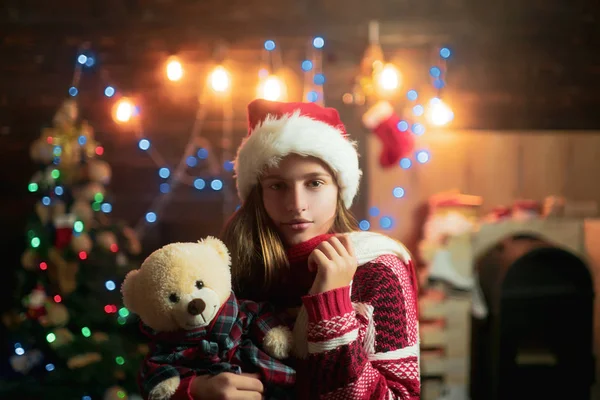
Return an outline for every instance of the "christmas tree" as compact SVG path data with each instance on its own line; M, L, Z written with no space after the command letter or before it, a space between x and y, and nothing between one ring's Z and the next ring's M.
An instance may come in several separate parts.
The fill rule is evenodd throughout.
M110 214L112 208L106 186L111 178L110 165L101 159L104 150L94 138L94 132L87 122L78 120L77 105L74 100L66 100L55 116L52 127L44 129L30 149L31 158L40 167L29 182L29 191L39 198L26 228L26 247L15 282L14 307L2 317L14 354L9 358L10 374L0 380L0 398L41 399L131 399L137 397L136 375L142 358L147 349L134 318L122 305L120 285L127 272L139 266L141 247L133 229L124 224L111 221Z

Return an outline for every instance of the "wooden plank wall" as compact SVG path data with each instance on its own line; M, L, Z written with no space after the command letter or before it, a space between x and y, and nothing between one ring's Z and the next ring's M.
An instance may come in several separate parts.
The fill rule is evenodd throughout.
M368 137L367 178L369 184L368 205L378 207L381 214L377 217L369 217L372 229L383 231L379 224L381 216L390 216L394 221L392 228L383 232L406 242L410 247L414 246L423 218L422 209L429 196L441 191L457 189L465 193L484 196L483 212L499 205L510 205L514 200L523 198L541 200L550 195L557 195L576 200L594 200L600 203L600 131L557 132L547 131L520 132L447 130L427 131L417 141L416 150L425 149L430 153L430 160L424 164L414 163L408 170L397 167L382 169L377 162L381 145L373 135ZM394 187L402 187L405 191L404 198L395 198L392 194Z

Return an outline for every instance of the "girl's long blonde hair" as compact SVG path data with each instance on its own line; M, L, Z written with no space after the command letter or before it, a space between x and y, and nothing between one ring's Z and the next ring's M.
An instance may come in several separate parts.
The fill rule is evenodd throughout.
M242 298L261 299L279 281L282 273L289 266L284 245L281 238L264 207L261 185L257 184L252 190L245 202L226 223L221 237L231 253L232 267L233 288ZM343 233L356 231L358 227L357 221L349 210L345 206L338 193L336 214L330 233Z

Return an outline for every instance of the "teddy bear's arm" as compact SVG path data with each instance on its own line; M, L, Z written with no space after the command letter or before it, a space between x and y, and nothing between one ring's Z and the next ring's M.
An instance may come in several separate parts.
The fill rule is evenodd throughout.
M172 365L168 363L165 355L154 355L145 359L140 372L140 388L145 399L154 400L190 400L189 390L191 382L196 375L194 371L188 368Z
M273 308L270 304L262 302L242 301L239 308L245 315L245 330L253 342L261 346L266 353L277 359L284 359L288 357L292 346L292 334L290 330L276 315Z

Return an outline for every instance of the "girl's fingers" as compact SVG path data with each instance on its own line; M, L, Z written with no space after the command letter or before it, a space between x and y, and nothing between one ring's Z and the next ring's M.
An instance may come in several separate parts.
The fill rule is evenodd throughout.
M335 237L333 237L328 240L329 244L333 247L337 254L343 258L345 258L349 256L349 254L346 248L339 238Z
M340 255L332 244L327 241L323 241L317 248L330 260L333 261L337 259Z
M324 265L331 261L330 260L321 250L317 248L310 255L308 259L308 265L309 271L313 272L318 270L319 265Z
M352 242L348 234L344 234L342 235L338 235L337 237L338 239L344 247L349 255L354 258L355 257L354 248Z

